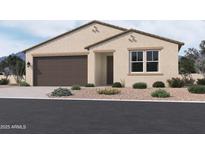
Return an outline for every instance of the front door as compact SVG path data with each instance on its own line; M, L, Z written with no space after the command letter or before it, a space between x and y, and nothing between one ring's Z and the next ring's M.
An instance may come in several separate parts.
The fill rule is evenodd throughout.
M107 56L107 84L109 85L113 84L113 56Z

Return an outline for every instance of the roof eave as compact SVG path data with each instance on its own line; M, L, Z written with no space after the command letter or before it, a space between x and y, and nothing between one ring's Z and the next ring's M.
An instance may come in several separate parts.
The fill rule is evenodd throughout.
M119 26L117 26L110 24L95 20L92 21L87 23L76 28L66 32L50 39L36 45L22 51L22 52L26 53L26 52L38 47L52 41L64 36L69 34L80 29L92 24L96 24L95 23L111 27L117 29L124 31L128 30L127 29Z
M113 39L114 38L116 38L130 32L130 30L127 30L127 31L117 34L113 36L107 38L98 42L97 42L85 47L85 49L89 50L91 48L103 43Z
M130 29L126 31L121 33L108 38L95 43L90 45L84 48L88 50L89 50L89 49L98 45L106 42L113 39L128 33L130 32L134 32L139 33L143 35L144 35L156 38L169 42L174 43L179 45L179 51L180 49L184 44L183 42L178 41L167 38L152 34L137 30L133 29Z

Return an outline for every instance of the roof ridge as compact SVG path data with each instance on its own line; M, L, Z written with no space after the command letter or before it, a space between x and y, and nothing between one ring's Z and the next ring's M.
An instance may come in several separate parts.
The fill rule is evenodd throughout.
M125 31L129 29L119 26L108 23L97 20L93 20L93 21L90 22L101 24L104 25L118 29Z
M127 29L119 26L114 25L100 21L96 20L93 20L80 26L70 30L54 37L45 41L43 41L43 42L33 46L22 51L22 52L26 52L30 50L40 46L54 40L69 34L80 29L92 24L96 23L107 26L117 29L124 31L128 30Z

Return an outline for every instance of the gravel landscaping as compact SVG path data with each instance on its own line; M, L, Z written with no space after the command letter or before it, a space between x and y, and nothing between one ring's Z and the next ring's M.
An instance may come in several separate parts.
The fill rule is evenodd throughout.
M71 96L62 96L62 98L72 98L93 99L122 99L143 100L171 100L176 101L174 100L185 101L205 101L205 94L198 94L190 93L187 88L161 88L161 89L165 90L170 93L171 97L163 98L152 97L150 94L160 88L158 88L136 89L130 88L115 88L121 91L120 92L120 93L114 95L110 95L98 94L97 91L99 89L112 88L110 87L81 87L81 90L70 90L72 94ZM54 96L50 95L53 90L58 88L60 87L26 87L10 86L4 85L6 86L0 86L0 98L46 98L50 97L51 98L57 98ZM71 87L62 87L65 88L71 89Z
M190 101L205 101L205 94L193 94L188 92L187 88L161 88L163 89L170 93L171 97L165 98L156 98L151 96L151 93L159 88L136 89L130 88L117 88L121 91L119 94L113 95L100 95L97 93L97 89L100 89L95 87L96 88L82 88L81 90L77 91L72 91L73 95L68 97L71 98L82 98L101 99L127 99L146 100L171 100Z

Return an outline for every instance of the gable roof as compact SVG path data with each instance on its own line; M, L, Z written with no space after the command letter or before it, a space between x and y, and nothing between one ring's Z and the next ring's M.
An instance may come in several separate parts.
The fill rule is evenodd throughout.
M84 48L87 49L88 49L88 50L93 47L104 43L106 42L122 36L126 34L131 32L135 32L140 34L152 37L163 40L169 42L174 43L179 45L179 51L180 49L184 44L183 42L178 41L167 38L153 34L138 30L134 29L130 29L128 30L118 34L105 39L90 45Z
M117 26L110 24L95 20L92 21L87 23L83 25L69 31L59 35L55 37L41 43L29 48L22 51L22 52L26 52L40 46L52 41L57 39L66 35L70 35L69 34L74 32L87 26L94 24L98 24L106 26L117 29L124 31L127 31L127 29L122 27Z

